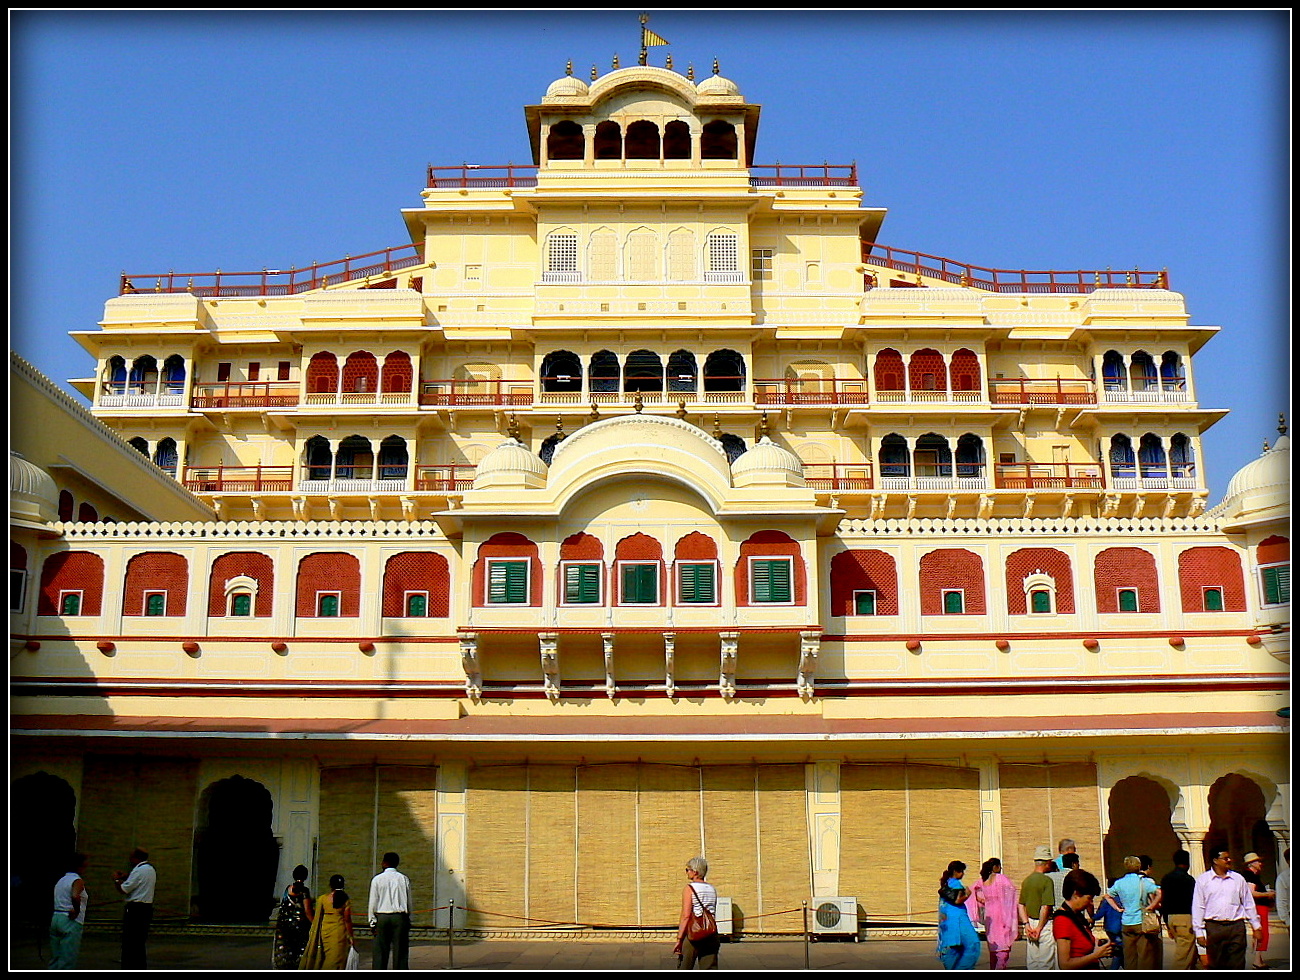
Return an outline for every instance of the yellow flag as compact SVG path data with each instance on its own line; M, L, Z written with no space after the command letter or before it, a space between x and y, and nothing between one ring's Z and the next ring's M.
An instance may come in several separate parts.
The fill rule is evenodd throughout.
M670 43L656 33L643 26L643 36L642 47L666 45Z

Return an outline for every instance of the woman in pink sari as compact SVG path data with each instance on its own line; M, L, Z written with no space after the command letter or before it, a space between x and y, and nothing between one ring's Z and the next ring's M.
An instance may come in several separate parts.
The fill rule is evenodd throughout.
M1019 934L1018 909L1018 887L1002 873L1000 858L990 858L981 866L980 879L974 883L972 890L973 902L967 904L977 906L985 927L985 935L990 951L990 969L1006 969L1012 947Z

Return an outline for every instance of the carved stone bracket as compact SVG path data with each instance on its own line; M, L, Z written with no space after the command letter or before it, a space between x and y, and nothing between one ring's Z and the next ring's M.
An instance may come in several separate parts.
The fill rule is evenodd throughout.
M720 632L720 690L724 698L729 700L735 697L735 677L739 632Z
M552 632L544 632L538 634L544 688L547 698L553 702L558 700L560 696L559 683L560 683L558 662L558 633Z
M664 644L666 680L665 686L667 695L671 698L675 698L675 681L674 677L675 671L674 663L675 653L675 633L668 632L663 634Z
M616 688L614 677L614 666L613 662L615 634L609 632L601 633L605 674L605 685L607 696L611 699L615 698Z
M814 690L817 661L820 649L821 635L820 631L800 631L800 652L799 671L796 683L799 696L805 700L812 698Z
M463 669L466 676L466 692L468 697L475 700L481 699L482 693L482 684L478 650L478 634L473 632L458 633L458 640Z

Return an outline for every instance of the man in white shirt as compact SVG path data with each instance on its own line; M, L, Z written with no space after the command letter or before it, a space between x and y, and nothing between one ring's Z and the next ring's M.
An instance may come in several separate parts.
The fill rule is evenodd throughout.
M394 968L401 970L409 969L408 958L410 927L410 914L412 906L410 880L396 869L401 861L397 853L389 852L383 855L381 872L372 879L368 905L369 923L375 938L371 966L377 970L387 969L390 951L393 955Z
M128 860L131 866L130 873L114 872L113 878L118 889L126 898L124 912L122 936L122 969L147 969L146 943L153 916L156 885L156 871L149 862L147 852L138 848L133 850Z

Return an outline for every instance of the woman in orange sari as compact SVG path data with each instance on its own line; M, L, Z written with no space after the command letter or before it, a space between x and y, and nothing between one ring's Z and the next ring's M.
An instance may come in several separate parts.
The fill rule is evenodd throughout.
M335 874L328 880L331 891L320 897L305 952L299 964L299 969L330 970L345 970L348 951L355 946L351 917L352 910L349 897L343 889L345 882L344 876Z

